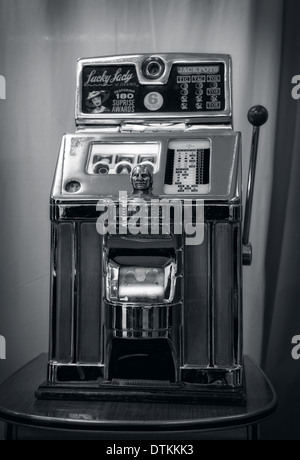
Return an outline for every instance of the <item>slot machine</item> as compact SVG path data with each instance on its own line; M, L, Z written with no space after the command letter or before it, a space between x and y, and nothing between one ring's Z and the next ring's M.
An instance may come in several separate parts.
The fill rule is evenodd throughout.
M242 266L251 264L252 252L249 234L259 130L269 117L266 109L260 106L251 108L248 117L254 127L246 209L243 217L242 199L241 134L233 130L232 93L232 63L229 55L181 54L116 56L78 60L76 104L76 133L63 136L51 194L51 294L50 345L47 381L38 388L36 396L42 399L72 399L134 401L216 402L242 405L246 403L246 385L243 368L242 285Z

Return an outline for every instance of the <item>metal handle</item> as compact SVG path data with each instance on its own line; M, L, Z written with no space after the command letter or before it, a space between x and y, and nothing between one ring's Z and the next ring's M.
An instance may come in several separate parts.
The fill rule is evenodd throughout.
M251 150L247 192L245 213L244 222L243 236L242 240L243 244L243 261L244 265L251 265L252 261L252 247L249 241L250 230L252 210L254 190L255 179L257 158L260 128L262 126L267 122L269 116L266 108L259 105L251 108L248 113L248 120L253 126L253 130Z

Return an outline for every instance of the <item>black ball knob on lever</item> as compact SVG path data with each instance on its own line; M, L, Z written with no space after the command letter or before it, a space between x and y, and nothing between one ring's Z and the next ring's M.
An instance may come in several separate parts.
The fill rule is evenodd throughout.
M258 105L251 108L248 113L248 121L255 127L260 127L264 125L268 120L269 116L269 114L267 110L264 106Z
M252 261L252 247L249 241L251 219L255 180L257 157L259 139L260 129L268 120L269 116L267 109L264 106L258 105L251 108L248 113L248 119L253 127L252 144L251 146L250 161L246 202L244 222L243 237L242 241L243 243L243 261L244 265L251 265Z

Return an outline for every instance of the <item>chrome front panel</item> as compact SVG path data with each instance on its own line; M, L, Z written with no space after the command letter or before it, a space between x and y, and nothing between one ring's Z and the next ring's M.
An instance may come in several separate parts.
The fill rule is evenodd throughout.
M223 369L232 370L242 368L242 303L241 290L242 274L241 251L241 222L237 220L226 221L206 220L205 227L204 241L200 246L185 246L182 253L183 259L182 269L183 283L182 288L178 288L175 298L179 300L182 292L182 302L162 305L114 303L106 301L105 276L105 238L97 234L95 221L80 220L67 222L65 220L52 223L53 245L52 294L51 362L63 365L84 364L106 366L108 357L106 345L107 337L134 339L169 338L172 342L172 337L181 337L182 349L178 350L178 366L185 371L198 369Z
M154 181L153 194L161 198L175 198L179 195L166 195L164 191L168 148L171 141L178 140L185 140L191 143L202 139L209 140L211 144L210 183L210 191L202 194L185 194L184 198L195 198L207 201L234 202L240 199L241 192L240 133L224 131L200 131L196 133L176 132L178 133L124 134L111 135L103 134L78 134L65 136L62 141L61 150L51 195L53 200L63 202L86 202L90 200L98 200L102 197L117 198L120 191L131 193L130 175L114 174L94 175L88 174L89 157L91 145L96 142L116 145L140 143L151 143L155 142L159 143L158 170L154 174ZM66 189L66 185L71 181L78 181L80 185L80 191L70 194Z

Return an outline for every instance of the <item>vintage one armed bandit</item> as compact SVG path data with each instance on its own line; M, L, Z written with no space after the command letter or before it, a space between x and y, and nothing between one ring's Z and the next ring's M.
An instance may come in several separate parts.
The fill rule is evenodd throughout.
M242 263L251 264L251 246L248 241L259 126L267 121L267 111L258 105L248 113L254 128L244 239L242 234L241 161L241 134L232 130L232 67L228 55L164 54L159 55L136 55L83 59L78 61L76 114L77 132L63 136L51 198L52 242L51 277L51 318L48 380L38 388L37 398L50 398L194 402L198 401L243 404L246 399L242 346Z

